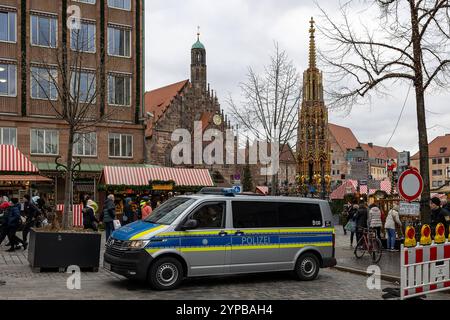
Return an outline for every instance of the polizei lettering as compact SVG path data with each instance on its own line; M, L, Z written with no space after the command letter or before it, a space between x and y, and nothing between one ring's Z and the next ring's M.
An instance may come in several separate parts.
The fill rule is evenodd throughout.
M242 237L242 245L251 245L266 244L270 244L270 237L268 236L256 236L252 237Z
M176 314L179 315L201 315L205 318L207 318L210 312L211 308L212 307L192 307L188 306L185 304L184 303L182 307L177 307L177 311Z

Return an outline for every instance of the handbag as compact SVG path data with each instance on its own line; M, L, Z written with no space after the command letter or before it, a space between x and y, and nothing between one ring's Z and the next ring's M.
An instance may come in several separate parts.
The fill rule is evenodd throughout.
M120 220L115 219L114 221L113 219L114 230L116 230L122 227L121 226Z
M356 227L356 223L354 221L350 220L346 225L344 228L346 228L344 229L351 232L355 232Z

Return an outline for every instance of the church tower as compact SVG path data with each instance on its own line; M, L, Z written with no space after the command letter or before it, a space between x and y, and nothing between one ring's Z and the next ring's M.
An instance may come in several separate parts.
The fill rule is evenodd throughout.
M311 191L313 187L315 191L324 195L329 191L331 180L331 163L330 144L328 134L328 110L324 103L323 92L322 72L316 67L316 55L315 34L314 21L311 17L309 53L309 68L303 73L303 96L299 119L298 144L297 142L298 158L298 178L300 186L306 190L309 185Z
M195 89L199 89L202 91L206 91L207 81L206 51L204 45L200 41L199 36L200 38L200 30L197 34L197 42L192 46L191 55L191 82Z

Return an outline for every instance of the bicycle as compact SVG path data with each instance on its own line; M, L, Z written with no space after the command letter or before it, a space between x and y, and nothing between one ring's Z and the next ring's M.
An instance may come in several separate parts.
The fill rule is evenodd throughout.
M382 255L382 244L380 240L377 236L375 230L371 229L364 228L360 228L359 230L363 229L362 230L363 234L358 242L354 251L354 254L357 259L361 259L367 251L371 257L373 262L377 264L380 260Z

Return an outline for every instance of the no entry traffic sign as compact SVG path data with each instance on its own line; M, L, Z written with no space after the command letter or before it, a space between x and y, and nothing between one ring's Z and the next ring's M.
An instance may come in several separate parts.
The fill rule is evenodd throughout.
M411 202L419 198L423 190L423 180L420 174L417 170L412 169L408 169L402 173L399 179L398 187L400 195L407 201Z

